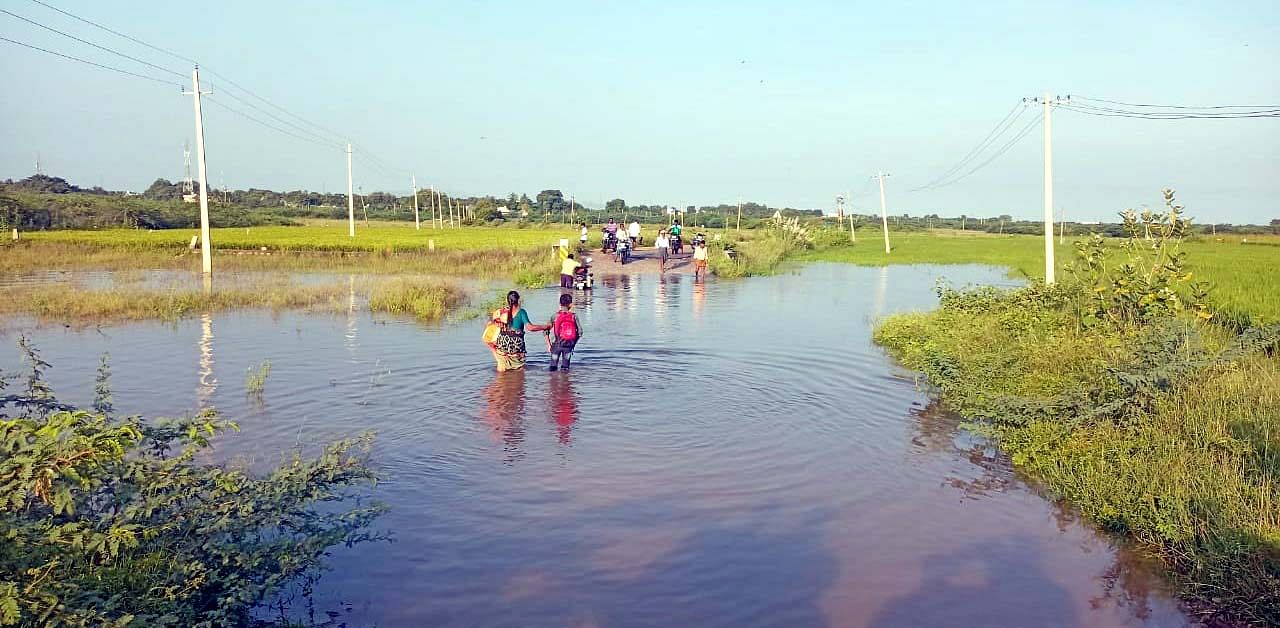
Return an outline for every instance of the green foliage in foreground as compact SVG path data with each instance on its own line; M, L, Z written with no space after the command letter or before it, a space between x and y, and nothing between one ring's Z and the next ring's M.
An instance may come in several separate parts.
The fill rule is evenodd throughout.
M366 462L370 435L330 445L314 460L296 455L265 476L200 462L219 433L236 427L210 411L189 419L149 421L113 415L102 366L95 410L78 409L56 401L42 374L50 366L23 342L31 367L20 393L0 394L0 589L0 625L187 626L239 626L256 624L251 610L300 578L315 577L329 547L375 539L366 527L384 510L381 506L340 506L353 496L350 488L376 479ZM15 376L0 374L0 387L15 382Z
M1102 529L1134 540L1160 557L1186 593L1207 615L1270 625L1280 622L1280 355L1280 323L1238 333L1203 321L1209 315L1196 304L1170 298L1188 278L1164 247L1175 245L1171 239L1155 248L1129 248L1126 260L1076 265L1077 273L1054 287L1037 284L1005 292L987 288L959 291L942 289L939 311L890 317L878 327L875 337L908 366L924 372L949 405L971 420L970 429L992 436L1019 467L1041 480L1048 491L1075 506ZM1082 254L1098 253L1085 244Z

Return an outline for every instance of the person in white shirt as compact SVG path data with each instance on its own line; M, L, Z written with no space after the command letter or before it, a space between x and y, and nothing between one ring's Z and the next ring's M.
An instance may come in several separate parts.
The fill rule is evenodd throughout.
M628 227L628 235L633 246L638 245L641 232L640 224L637 220L633 220Z
M660 272L664 272L666 263L670 250L670 241L665 230L660 230L655 240L655 244L661 261L660 268Z
M708 250L704 242L699 241L695 243L693 256L695 271L695 280L706 272L708 255Z
M581 222L580 225L580 244L585 247L587 243L588 239L588 228L585 222Z

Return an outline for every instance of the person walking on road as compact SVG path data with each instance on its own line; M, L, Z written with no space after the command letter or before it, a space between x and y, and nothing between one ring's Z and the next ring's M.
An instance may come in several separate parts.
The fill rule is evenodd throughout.
M706 274L708 255L708 250L704 241L695 241L693 255L695 274L695 280Z
M659 255L660 261L660 272L665 272L666 263L670 252L670 242L666 230L660 230L655 240L655 246Z

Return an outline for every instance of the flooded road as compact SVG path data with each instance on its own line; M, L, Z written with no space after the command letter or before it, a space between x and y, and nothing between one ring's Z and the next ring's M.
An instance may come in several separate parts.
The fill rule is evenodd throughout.
M220 441L218 455L270 465L296 444L306 447L371 428L377 432L374 461L387 480L374 491L392 510L378 522L396 541L338 550L316 590L316 607L353 626L1019 626L1183 626L1188 621L1134 557L1117 549L1028 488L992 450L968 435L871 342L871 324L879 315L934 306L933 279L942 274L955 283L1008 283L999 270L976 267L861 267L813 264L792 275L694 284L689 276L599 278L594 295L577 300L585 332L571 372L549 373L540 337L530 336L530 371L498 375L479 338L482 321L430 327L356 310L348 316L232 312L170 324L150 323L82 330L9 323L0 350L0 369L18 370L17 333L26 333L54 366L49 379L63 400L89 403L98 353L111 352L117 409L169 417L214 405L244 430ZM245 370L267 359L273 367L261 399L245 394ZM550 317L558 290L526 291L527 308L536 322Z

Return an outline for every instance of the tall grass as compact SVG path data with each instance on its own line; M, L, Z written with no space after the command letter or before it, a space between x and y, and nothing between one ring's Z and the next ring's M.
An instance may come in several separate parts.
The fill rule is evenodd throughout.
M465 301L465 295L454 287L446 284L425 282L406 279L398 279L392 281L380 283L375 286L369 296L369 308L373 311L378 311L396 314L409 314L421 321L438 321Z
M348 311L353 298L363 299L376 295L379 310L395 313L409 313L422 320L436 320L465 301L465 292L459 287L436 280L408 279L365 279L358 282L336 282L324 284L299 284L280 278L268 280L221 287L217 284L208 292L196 287L127 285L96 289L80 285L19 286L0 289L0 314L26 314L42 321L81 325L146 320L174 321L204 313L236 309L301 310L327 312ZM427 296L440 302L434 309L392 308L392 304L414 304Z
M347 274L351 273L385 275L431 275L499 280L509 280L522 270L535 267L544 272L555 265L555 260L549 248L439 250L432 252L410 252L391 254L368 251L317 251L233 252L216 251L213 260L215 272L318 272ZM0 246L0 274L12 275L57 270L96 270L129 271L143 269L200 272L200 254L182 249L119 247L56 242L29 241L16 246Z
M708 267L711 272L720 277L732 278L772 274L787 259L803 250L807 244L800 237L774 229L764 229L744 237L734 236L727 240L709 242ZM729 255L729 250L733 250L733 256Z

